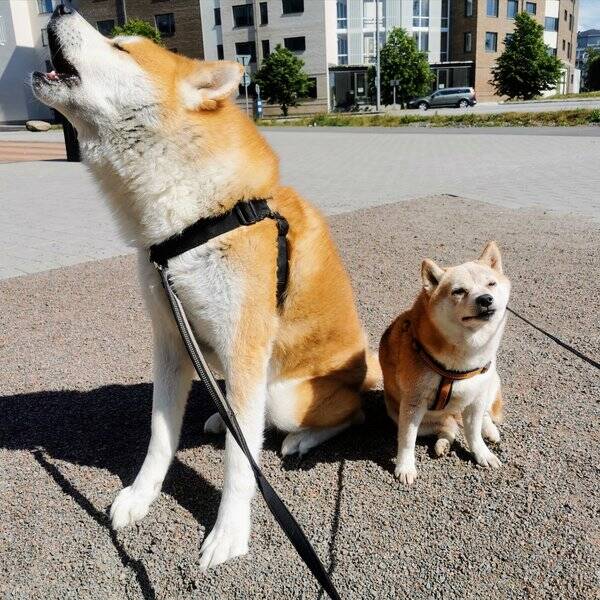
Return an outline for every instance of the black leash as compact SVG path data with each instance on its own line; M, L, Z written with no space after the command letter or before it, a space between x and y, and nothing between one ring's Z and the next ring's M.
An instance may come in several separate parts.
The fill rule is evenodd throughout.
M507 310L520 319L538 331L552 340L556 343L581 359L598 369L600 369L600 363L582 353L557 337L541 328L530 321L508 306Z
M300 526L265 477L252 456L234 413L219 387L196 341L182 305L173 288L167 269L157 263L156 266L160 274L173 314L191 360L201 380L205 386L220 416L235 440L247 458L251 467L258 487L269 509L299 555L308 567L316 579L332 600L341 600L327 572Z

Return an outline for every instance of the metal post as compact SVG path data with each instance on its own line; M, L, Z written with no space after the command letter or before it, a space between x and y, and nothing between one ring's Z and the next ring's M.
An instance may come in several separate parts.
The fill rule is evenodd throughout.
M245 98L246 112L246 116L249 117L249 111L248 92L248 86L246 85L244 85L245 91ZM247 83L245 79L244 84L246 84ZM247 76L245 73L245 77Z
M396 105L396 86L394 82L393 89L393 100L394 108Z
M381 92L380 69L380 62L379 39L379 0L376 0L376 41L375 39L376 47L376 110L379 112L381 109Z

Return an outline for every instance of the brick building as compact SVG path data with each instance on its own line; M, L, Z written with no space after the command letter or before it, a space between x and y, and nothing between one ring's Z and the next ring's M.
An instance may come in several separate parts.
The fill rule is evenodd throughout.
M564 66L563 78L557 90L560 94L579 90L579 77L575 66L577 22L579 0L453 0L451 11L451 45L450 54L453 61L472 61L473 67L472 84L481 100L495 99L494 90L490 82L492 69L503 50L506 39L514 30L514 17L520 12L527 12L544 27L544 39L551 52L561 60Z
M200 0L72 0L73 6L93 25L103 34L108 35L115 25L121 25L128 19L138 18L148 22L156 27L160 32L165 46L171 50L196 58L204 58L204 49L200 5Z

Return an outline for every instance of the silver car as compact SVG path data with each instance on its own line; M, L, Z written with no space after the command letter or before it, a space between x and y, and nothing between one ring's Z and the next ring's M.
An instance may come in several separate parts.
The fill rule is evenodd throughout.
M426 110L430 108L447 107L455 107L466 108L470 106L474 106L477 102L475 91L472 87L463 87L461 88L449 88L441 89L429 95L411 100L408 104L408 108L418 108L422 110Z

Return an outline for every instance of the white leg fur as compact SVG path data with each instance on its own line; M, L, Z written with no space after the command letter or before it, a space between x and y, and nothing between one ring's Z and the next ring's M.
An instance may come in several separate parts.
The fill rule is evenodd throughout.
M204 425L204 433L209 434L220 434L225 433L226 427L219 413L215 413L207 419Z
M485 403L481 401L475 401L466 407L462 412L465 436L470 449L477 463L482 466L496 468L501 466L501 462L489 449L485 443L482 436L482 430L483 422L487 407Z
M399 411L398 422L398 449L396 462L395 475L403 483L407 485L411 485L417 477L414 454L416 439L418 434L419 426L427 409L426 404L422 403L416 406L410 404L410 402L401 402Z
M483 437L493 443L496 443L500 441L500 435L499 431L497 427L493 422L490 415L487 411L483 417L482 428L482 433Z
M285 438L282 444L281 451L282 456L297 454L301 456L308 452L308 451L340 433L351 426L352 422L347 422L333 427L319 428L311 428L289 433Z
M159 494L165 476L178 446L183 416L193 376L193 368L180 339L158 332L154 337L154 377L153 404L151 426L151 438L145 460L133 484L121 490L111 506L110 515L113 527L117 529L132 524L146 515L151 504Z
M213 567L230 559L247 553L251 522L250 515L250 505L255 489L254 477L247 459L229 432L226 436L225 459L225 476L221 501L215 526L205 540L201 548L202 555L200 565L202 571ZM236 415L254 459L258 462L260 451L262 447L265 418L266 392L266 377L243 402L232 400L232 406L243 405L245 409Z

